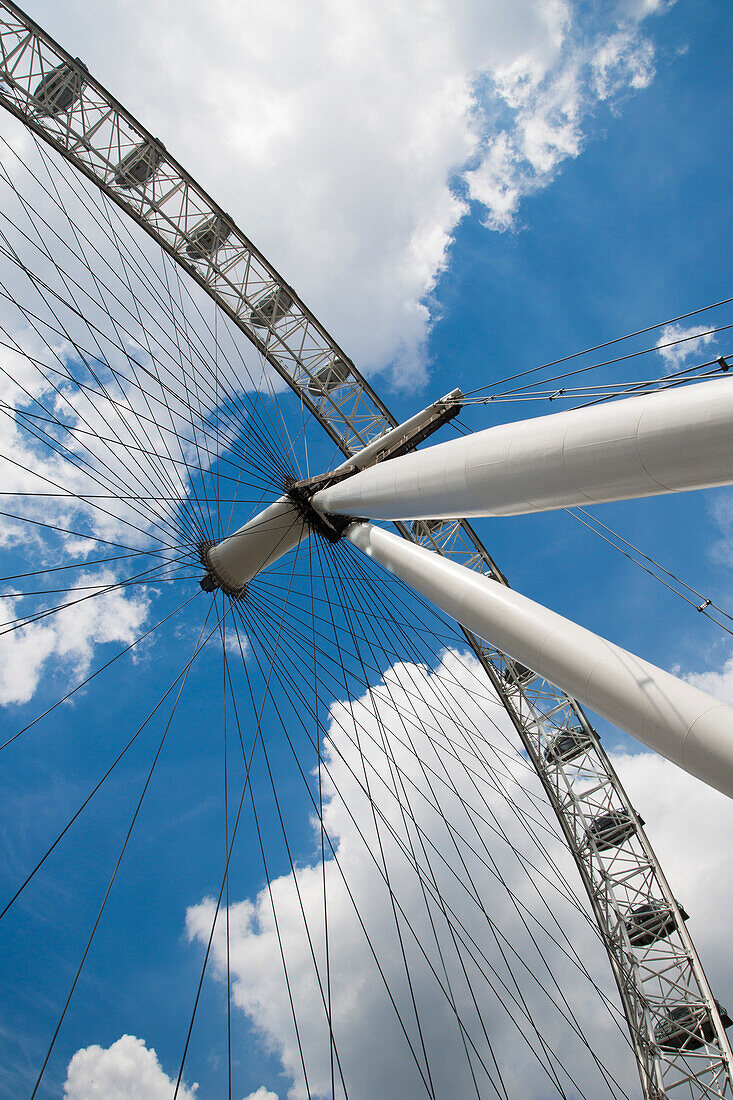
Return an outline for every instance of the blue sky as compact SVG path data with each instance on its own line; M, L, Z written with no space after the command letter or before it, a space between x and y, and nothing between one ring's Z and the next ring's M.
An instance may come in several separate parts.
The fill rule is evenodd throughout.
M625 101L619 118L600 108L593 138L578 158L566 163L553 184L523 204L521 232L487 237L475 216L458 231L452 266L436 290L443 317L431 340L437 391L449 389L455 377L493 378L534 366L727 296L719 265L730 233L730 210L719 160L731 122L730 77L712 78L712 59L731 28L722 5L702 3L691 9L678 4L653 26L660 67L650 87ZM625 564L622 558L563 514L493 522L485 540L520 590L541 599L550 584L554 609L582 618L585 624L661 664L699 670L726 652L727 641L678 605L672 596ZM608 506L601 517L673 571L723 595L731 581L724 564L711 553L721 534L711 521L714 502L728 498L723 492ZM527 416L536 410L518 404L477 410L475 424ZM653 346L658 338L651 333L630 345L630 349ZM724 354L732 341L722 333L714 347ZM660 616L679 622L677 629L660 628ZM536 544L519 555L516 547L536 537ZM547 414L551 406L541 405L536 413Z
M101 17L77 2L64 11L39 0L29 12L74 53L197 175L322 317L401 419L457 385L466 391L728 297L729 175L725 157L733 110L727 54L733 31L730 8L721 1L609 5L607 15L586 4L530 4L514 13L467 4L454 14L439 5L416 21L411 7L320 6L309 23L291 0L264 11L215 4L207 32L194 5L122 4ZM39 1095L85 1100L93 1096L83 1066L74 1080L67 1068L74 1054L133 1034L141 1100L167 1096L178 1071L203 958L196 907L219 890L223 860L221 647L210 646L197 658ZM165 724L159 714L4 921L3 1014L0 1025L0 1097L29 1095ZM731 638L564 513L477 523L482 537L515 588L667 669L706 676L708 690L731 699ZM201 596L165 635L113 669L5 752L3 892L13 890L190 657L205 612ZM602 520L723 607L730 606L731 495L729 489L596 508ZM75 682L81 668L95 668L196 587L193 579L116 607L114 626L86 625L86 640L62 640L50 657L15 652L10 669L38 661L39 686L4 707L4 727L12 734ZM283 1100L292 1084L286 1043L279 1046L263 1006L231 1010L235 1096ZM698 784L626 760L630 787L661 851L680 843L656 780L661 775L678 805L682 835L709 804L711 829L727 829L731 813L718 795L703 803ZM201 1098L226 1096L226 1004L221 979L205 980L184 1077ZM301 868L319 868L320 834L271 703L264 720L295 861ZM677 867L681 889L711 891L694 928L720 999L733 998L733 970L714 954L724 939L711 911L728 901L725 848L718 846L701 869ZM514 159L485 179L502 132L516 142L525 119L556 124L562 133L531 162ZM255 899L265 882L252 819L246 816L229 883L233 904ZM261 759L256 780L272 877L286 877L290 867ZM468 408L461 419L470 428L557 410L557 405L520 401ZM600 381L655 377L669 369L658 352L593 374ZM316 754L285 700L286 677L273 690L310 773ZM509 86L519 73L541 72L535 95L512 107ZM265 999L268 981L249 958L237 973L243 986ZM234 653L245 742L253 721L241 662ZM616 42L607 90L587 59ZM313 431L309 437L311 468L331 462L333 449ZM723 332L686 362L733 351L733 339ZM608 746L622 755L637 751L627 737L600 725ZM518 191L511 217L497 202L496 182ZM619 353L655 346L661 328L624 345ZM18 547L12 540L1 552L6 574L17 571ZM733 323L733 308L701 315L712 327ZM63 542L50 540L23 553L68 554ZM439 621L407 600L405 610L438 631ZM257 693L263 678L251 653L245 663ZM372 683L390 666L385 654L376 654ZM296 429L299 414L284 396L284 417ZM236 750L233 715L228 703L229 752ZM263 593L276 609L280 596L263 581ZM305 606L308 578L295 582Z

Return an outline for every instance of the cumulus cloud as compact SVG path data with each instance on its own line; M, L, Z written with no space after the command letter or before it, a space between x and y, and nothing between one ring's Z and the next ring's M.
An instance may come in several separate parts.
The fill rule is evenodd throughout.
M270 888L231 906L229 932L234 1004L246 1013L290 1081L289 1098L331 1095L323 915L324 876L329 918L331 1000L338 1094L341 1069L350 1090L365 1100L424 1095L418 1064L430 1069L435 1095L470 1095L473 1087L456 1012L464 1023L480 1089L491 1064L489 1038L509 1093L533 1098L548 1095L547 1066L588 1095L617 1095L595 1068L586 1041L612 1071L618 1086L635 1096L638 1084L620 1019L608 1011L603 998L615 999L607 964L590 921L578 909L580 890L576 871L550 819L537 779L512 748L506 713L486 689L475 661L447 652L437 670L399 664L358 701L334 703L324 750L324 820L333 848L324 864L317 859L271 880ZM733 902L727 842L733 828L733 802L653 753L615 752L611 760L640 812L676 897L690 914L689 926L716 996L726 1005L733 1003L733 973L726 916ZM169 1098L172 1081L142 1039L125 1036L106 1049L93 1044L77 1052L69 1063L64 1100ZM216 903L206 898L186 912L188 936L203 945L208 941ZM221 978L226 972L226 933L220 920L213 941L213 963ZM277 1100L277 1094L262 1085L245 1100ZM380 826L382 849L377 846L373 803L364 795L367 781ZM303 1085L299 1047L305 1052L310 1092ZM413 1005L417 1006L428 1062L424 1061ZM282 977L281 946L288 966L289 991ZM384 884L387 865L395 909ZM414 1058L406 1047L403 1025L413 1044ZM181 1094L188 1100L196 1096L195 1084ZM295 1034L290 996L300 1030ZM477 1025L477 1004L487 1031Z
M587 1039L631 1096L639 1089L631 1056L598 991L615 1001L607 965L591 926L576 908L577 874L552 824L543 816L544 796L519 757L507 755L506 716L471 674L476 668L449 653L435 673L400 664L354 706L335 704L324 750L328 773L325 823L336 850L323 866L318 860L273 880L270 890L233 905L229 915L234 1003L249 1016L268 1050L279 1054L293 1100L305 1097L297 1040L304 1046L311 1095L330 1095L329 1043L324 1011L325 991L314 972L313 951L324 984L323 894L325 874L328 903L334 1040L348 1088L367 1100L387 1095L418 1096L425 1092L374 960L375 954L419 1056L420 1046L405 979L404 948L437 1095L471 1095L472 1083L452 1004L466 1023L481 1091L488 1088L480 1060L491 1061L466 985L470 980L510 1094L538 1097L553 1091L525 1043L539 1044L525 1020L523 1036L513 1027L503 999L522 1020L510 993L522 998L547 1043L546 1066L562 1065L585 1095L614 1095L540 983L554 974ZM725 1004L733 1000L733 975L725 916L733 902L727 846L733 823L733 803L657 755L615 753L611 759L641 812L675 894L691 915L690 926L716 994ZM367 849L378 852L371 808L357 779L365 777L364 764L352 743L357 718L373 798L381 813L384 852L400 917L401 945L383 877ZM438 904L428 907L412 862L420 862L429 889L428 858L458 933L458 944L447 935ZM189 937L206 944L214 915L214 901L205 899L186 913ZM479 764L465 735L475 721L490 765ZM461 725L448 717L443 689L450 686L452 700L467 699ZM220 922L213 940L214 960L222 976L226 963L225 934ZM476 856L482 849L475 825L487 826L493 875ZM296 1036L279 954L282 943L300 1036ZM489 981L461 940L464 935L480 946ZM452 831L436 810L433 782ZM398 800L410 807L409 825L398 813ZM517 822L526 813L535 824L528 831ZM450 981L452 1002L436 977ZM415 714L400 731L399 714ZM476 763L471 783L464 765Z
M177 1080L168 1076L161 1067L155 1050L147 1048L144 1040L130 1035L124 1035L108 1048L92 1045L77 1051L69 1063L63 1094L64 1100L134 1100L170 1100ZM198 1087L195 1083L189 1087L182 1084L177 1095L183 1100L196 1100Z
M332 1014L336 1054L349 1092L366 1099L423 1096L428 1070L437 1095L472 1095L472 1072L484 1096L500 1071L510 1094L537 1098L555 1090L547 1075L556 1074L570 1093L607 1094L607 1087L585 1042L590 1042L623 1087L633 1095L635 1071L617 1018L605 1008L603 996L614 998L607 968L590 921L578 909L577 874L552 822L537 779L512 748L507 716L477 675L477 664L448 653L435 673L412 665L398 665L360 701L334 704L324 751L327 769L325 823L335 850L323 865L317 860L272 880L270 889L231 906L229 922L234 1003L248 1015L269 1051L276 1052L291 1083L290 1100L306 1097L299 1051L302 1043L311 1096L331 1095L323 921L324 875L328 906ZM206 898L186 913L189 937L207 943L216 905ZM213 959L221 975L226 965L225 931L220 920L213 941ZM282 974L280 942L284 950L298 1034ZM366 786L377 808L381 848ZM393 909L385 882L385 862L395 900Z
M708 331L706 326L702 325L686 327L680 324L671 324L664 327L656 345L658 350L666 365L670 370L674 370L685 364L690 359L698 355L715 340L715 334Z
M124 1035L107 1049L95 1044L79 1050L74 1054L68 1066L63 1095L64 1100L171 1100L176 1084L176 1078L168 1076L162 1068L155 1050L147 1047L144 1040L131 1035ZM278 1096L263 1086L246 1096L243 1100L278 1100ZM197 1100L199 1085L186 1086L183 1081L177 1095L182 1100Z
M646 87L654 76L654 46L644 21L664 6L655 0L622 0L604 7L602 19L587 6L567 0L475 0L457 7L445 0L427 5L351 0L298 6L287 0L247 6L246 12L222 0L209 4L203 21L197 4L153 0L110 10L103 38L80 0L65 5L63 21L50 0L40 0L36 16L85 57L93 71L151 127L235 217L367 372L392 366L395 380L410 386L424 377L423 344L433 318L430 294L449 259L453 236L470 200L478 204L487 227L504 230L520 225L523 199L550 183L565 160L577 156L594 132L593 114L599 102L617 106L628 93Z

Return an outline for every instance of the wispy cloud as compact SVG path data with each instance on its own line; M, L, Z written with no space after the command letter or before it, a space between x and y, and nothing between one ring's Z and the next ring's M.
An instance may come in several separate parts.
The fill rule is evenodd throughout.
M701 352L715 340L715 333L708 331L709 326L702 325L686 327L680 324L671 324L664 327L656 345L660 355L669 369L674 370L680 367L696 356L700 356Z
M135 595L127 595L124 589L113 589L119 578L109 568L95 572L83 573L75 578L74 585L64 596L67 602L80 601L54 615L10 632L4 637L0 667L0 705L27 702L35 693L41 676L49 667L52 661L62 662L65 673L82 680L89 670L95 647L101 644L115 642L129 645L140 634L148 614L151 599L143 586ZM0 616L4 623L31 613L27 609L28 599L0 599ZM108 586L113 590L103 591Z
M534 50L526 51L492 71L487 94L477 99L476 108L486 119L479 149L479 164L465 173L469 196L484 208L484 221L489 229L508 230L517 227L524 198L551 184L563 162L579 155L592 132L592 119L599 103L609 103L616 109L629 92L647 87L655 76L654 47L639 25L644 12L632 13L619 8L610 23L612 28L590 34L572 5L561 0L551 0L536 7L546 26L546 37ZM507 115L506 122L496 122Z

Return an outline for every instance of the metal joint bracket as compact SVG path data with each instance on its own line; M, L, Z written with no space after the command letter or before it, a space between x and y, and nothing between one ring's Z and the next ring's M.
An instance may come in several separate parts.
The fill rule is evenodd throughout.
M318 491L336 484L361 471L382 462L411 452L442 427L457 417L461 411L463 394L460 389L455 389L406 421L381 435L336 468L303 480L288 482L285 487L289 496L296 492L299 499L310 500Z

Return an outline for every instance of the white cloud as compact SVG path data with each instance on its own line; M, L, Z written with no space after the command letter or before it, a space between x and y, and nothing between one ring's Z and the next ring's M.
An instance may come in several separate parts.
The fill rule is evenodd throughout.
M649 83L654 73L654 47L641 22L661 6L657 0L624 0L605 6L602 18L571 0L474 0L459 6L443 0L416 9L408 0L325 0L304 6L285 0L240 8L224 0L209 4L203 21L198 4L139 0L106 12L104 36L81 0L64 5L63 19L51 0L39 0L36 13L153 130L235 217L367 372L394 364L399 382L410 385L424 376L423 344L431 323L430 294L449 257L453 234L467 210L463 192L482 207L486 225L501 230L518 225L523 198L550 183L565 159L577 156L593 132L592 114L599 101L612 103Z
M365 1100L397 1095L406 1100L424 1093L359 920L365 928L418 1054L419 1048L391 906L379 870L366 848L376 853L374 818L362 788L365 759L411 974L436 1095L470 1095L472 1087L452 1010L435 976L445 979L432 930L437 928L455 1003L480 1056L491 1061L437 904L427 909L407 851L420 861L430 891L427 860L451 915L466 967L510 1094L536 1098L547 1094L547 1080L498 1001L504 999L522 1024L522 1013L512 995L520 997L543 1036L552 1054L587 1095L607 1095L584 1047L538 985L537 978L554 994L551 975L561 984L565 1007L576 1014L583 1034L631 1096L638 1088L631 1057L593 985L615 998L605 958L591 926L573 907L580 890L576 871L551 822L536 778L511 750L507 715L486 690L474 661L447 653L437 673L409 664L395 666L361 701L333 704L324 755L330 775L325 779L325 822L349 890L333 857L297 866L297 885L291 873L272 878L271 889L231 906L229 928L234 1003L252 1020L268 1052L280 1057L292 1100L304 1098L300 1057L279 955L282 942L313 1097L330 1095L330 1059L323 1005L312 962L311 947L324 982L323 874L328 898L331 982L335 1040L349 1091ZM689 925L715 993L724 1005L733 1003L733 964L729 958L727 915L733 902L727 843L733 829L733 802L652 753L612 753L612 759L631 798L641 812L672 889L691 916ZM135 1096L137 1100L161 1100L171 1083L141 1039L125 1036L107 1050L94 1045L78 1052L69 1064L65 1100ZM210 898L187 910L189 938L206 944L216 906ZM226 957L225 930L220 920L213 942L212 963L223 977ZM470 936L481 951L496 990L492 993L479 975L480 956L464 950ZM245 1100L277 1100L277 1095L262 1085ZM409 807L413 820L403 820L398 803ZM536 1050L536 1041L526 1020L522 1026Z
M582 23L570 5L557 2L539 6L546 20L547 37L540 50L526 51L493 73L495 100L511 113L509 121L497 129L491 117L478 155L479 163L465 174L470 197L485 207L484 222L490 229L505 230L516 227L523 198L550 184L564 160L578 156L592 130L590 119L598 102L618 103L628 91L646 88L654 76L654 47L638 25L647 11L633 13L620 6L602 29L593 31Z
M721 670L713 670L701 673L690 673L685 676L686 680L696 687L707 692L714 697L733 706L733 654L725 662Z
M654 51L651 41L640 38L630 30L626 29L608 37L596 49L591 62L596 93L600 100L605 100L614 95L622 93L627 88L642 89L648 86L655 75L654 64Z
M165 464L138 459L134 464L138 480L128 470L133 420L121 394L116 408L104 398L84 394L52 373L53 354L31 330L21 327L12 336L27 354L6 347L0 351L0 478L4 494L0 519L0 544L3 554L3 592L49 590L48 596L0 599L0 622L6 623L91 594L84 586L105 586L148 570L161 559L134 556L134 551L159 536L171 543L171 528L156 525L159 517L125 498L126 494L168 492L160 470ZM0 706L29 701L52 658L63 661L69 674L81 677L89 670L95 645L115 641L129 644L140 632L149 612L150 594L137 583L130 588L91 598L18 629L0 628ZM132 551L117 573L108 567L82 568L84 560L125 554L125 547ZM133 389L129 396L129 410L141 405L140 395ZM80 568L44 574L43 570L74 563ZM59 345L56 350L64 361L68 358L69 347ZM23 412L40 413L41 421L23 419ZM78 531L101 539L66 535L63 531ZM155 446L156 432L148 428L148 446ZM39 428L47 432L44 442L38 438ZM70 431L63 430L57 422L69 425ZM108 446L102 440L116 436ZM104 540L123 545L109 547Z
M170 1100L177 1079L168 1077L161 1067L155 1050L147 1048L143 1040L130 1035L124 1035L108 1048L92 1045L77 1051L70 1061L64 1086L64 1100L152 1100ZM195 1083L190 1087L182 1085L178 1093L180 1100L195 1100L198 1087Z
M715 334L707 330L707 326L701 325L686 327L680 324L671 324L664 327L656 346L666 365L673 372L694 356L699 357L703 349L712 343L715 338Z
M24 354L10 348L0 348L0 479L7 499L2 510L66 529L86 531L101 538L135 546L149 542L149 534L162 534L153 507L124 498L136 494L165 492L165 478L174 481L161 430L154 424L138 389L131 384L126 392L114 392L114 403L103 392L84 389L59 375L59 367L81 376L78 357L68 343L48 348L37 334L24 325L13 328L13 315L3 308L0 322ZM42 545L52 536L24 522L0 516L0 546ZM95 546L94 540L70 536L61 551L85 557ZM159 387L148 381L147 389L153 393L152 406L163 424ZM140 443L161 453L159 462L141 454ZM147 411L149 420L141 427L134 414ZM81 381L93 385L88 374ZM78 331L73 335L84 345Z
M455 1002L477 1052L473 1059L481 1096L491 1091L478 1057L491 1069L491 1055L467 986L469 977L510 1094L536 1098L547 1093L546 1068L569 1072L587 1096L606 1091L586 1048L561 1016L554 980L559 982L588 1039L630 1093L636 1092L635 1071L621 1035L593 988L595 981L613 998L607 965L590 924L575 911L571 895L578 889L577 874L551 822L539 784L506 740L508 717L474 674L477 666L447 655L437 675L409 665L398 665L372 693L355 704L363 757L349 738L356 735L349 705L335 703L325 753L330 773L324 819L338 856L325 861L335 1042L349 1092L363 1099L422 1096L425 1091L358 918L364 924L420 1061L420 1045L391 905L383 880L361 836L381 861L371 809L359 784L366 758L372 795L382 814L381 841L400 915L400 927L436 1095L472 1095L471 1077L456 1018L436 976L446 985L444 962ZM231 965L234 1003L252 1020L268 1050L277 1053L291 1083L290 1100L305 1097L299 1051L279 955L282 940L312 1096L330 1096L329 1044L323 1004L303 923L303 910L324 984L323 866L318 860L297 869L297 886L289 873L272 880L272 902L267 890L230 908ZM427 870L428 859L458 937L453 941L437 903L428 910L409 852ZM206 898L186 913L189 937L207 943L216 904ZM213 940L213 962L222 974L227 948L221 921ZM475 725L489 766L479 762L469 732ZM536 1021L553 1054L542 1054L530 1021ZM408 801L420 831L399 810ZM466 713L448 716L457 699ZM389 747L386 755L378 748L383 734Z
M151 600L143 585L135 594L128 596L120 589L100 594L22 628L5 633L0 644L0 705L26 702L33 696L41 676L52 657L63 660L65 671L81 680L90 668L94 646L111 642L130 644L140 633L148 613ZM75 578L75 588L57 598L65 602L92 594L84 586L114 585L118 579L112 571L104 569L96 572L83 573ZM8 622L27 614L27 599L0 599L0 621Z
M580 895L577 873L551 824L546 832L539 812L545 798L518 758L506 758L506 716L450 654L437 675L407 665L397 666L377 688L355 705L373 797L394 832L427 864L418 838L422 835L443 895L459 929L474 937L507 985L491 994L469 958L467 967L510 1094L534 1098L547 1094L547 1082L497 1000L511 988L519 989L550 1048L587 1095L608 1094L584 1050L533 980L554 974L585 1035L631 1096L638 1090L632 1058L591 983L559 949L570 944L592 979L615 1001L606 961L591 928L562 894L566 883ZM231 963L234 1003L250 1017L268 1050L279 1054L293 1100L306 1096L291 1011L282 976L279 937L284 949L312 1096L330 1096L330 1070L324 1009L303 927L302 905L324 981L323 866L317 861L297 868L298 895L290 873L272 880L272 900L266 890L230 909ZM639 808L676 897L691 915L689 925L716 995L728 1006L733 1002L733 973L726 916L733 903L728 847L733 824L733 802L652 753L612 755L633 803ZM326 859L334 1034L348 1089L364 1100L397 1094L407 1100L424 1092L334 859ZM361 758L349 740L355 727L347 704L335 704L324 754L331 773L324 818L348 884L414 1043L418 1043L391 909L384 885L359 835L360 829L376 852L374 824L367 801L343 758L363 780ZM452 1011L415 942L420 942L439 974L443 974L418 881L394 836L382 828L384 851L401 915L401 928L437 1095L470 1095L472 1088ZM458 1008L480 1053L490 1059L437 905L431 914L439 933ZM484 824L498 825L532 867L530 876L495 832L484 830L500 883L475 856L482 847L466 804L482 809ZM476 763L465 734L476 721L489 762L474 787L459 761ZM207 898L186 913L189 937L207 943L215 904ZM403 772L402 804L408 797L421 833L401 820L388 760ZM493 922L490 926L440 859L441 854L475 888ZM451 842L417 757L425 764L457 841ZM227 959L222 921L213 940L214 961L221 977ZM460 727L446 716L446 687L453 702L465 698L466 710ZM374 710L383 718L389 751L385 758L368 736L381 737ZM529 833L519 827L513 807L540 820ZM504 967L490 928L496 929L512 967ZM402 727L397 715L408 714L415 703L417 720ZM523 933L521 918L525 916L538 945ZM530 971L522 970L508 944L516 948ZM415 753L399 743L412 738ZM426 722L427 734L418 729L417 718ZM489 1092L479 1069L479 1088ZM521 905L514 907L507 886ZM511 969L520 984L512 988Z
M0 622L5 623L77 598L89 595L84 586L111 584L166 564L163 557L136 556L136 550L157 549L174 557L176 545L192 535L181 521L175 497L185 498L189 484L186 462L192 461L191 418L173 399L174 386L163 387L149 371L150 356L128 337L121 348L107 346L107 360L131 381L121 384L91 356L83 368L78 348L95 347L85 321L98 322L101 307L88 305L84 318L56 307L68 336L43 338L21 313L5 301L0 306L0 482L4 496L0 508L0 543L4 593L49 590L48 596L0 599ZM146 621L152 592L137 585L85 600L72 608L51 614L28 626L0 633L0 705L28 702L36 690L41 676L56 665L78 679L88 672L95 646L108 642L132 643ZM22 302L28 293L25 276L11 269L7 274L12 299ZM76 277L80 287L92 281L78 261L66 260L65 278ZM114 569L84 567L85 560L124 557ZM129 321L133 291L139 309L151 303L133 282L126 301ZM145 384L145 395L134 383L133 370L123 348L135 356ZM42 270L45 281L63 295L66 289L58 273ZM36 209L43 209L43 197L31 185L25 197ZM60 231L66 218L45 209ZM180 445L173 441L172 425L185 437ZM72 199L68 198L72 219L76 213ZM112 242L106 242L107 252L117 252ZM6 213L16 199L8 195ZM206 452L201 453L201 466L207 465Z

